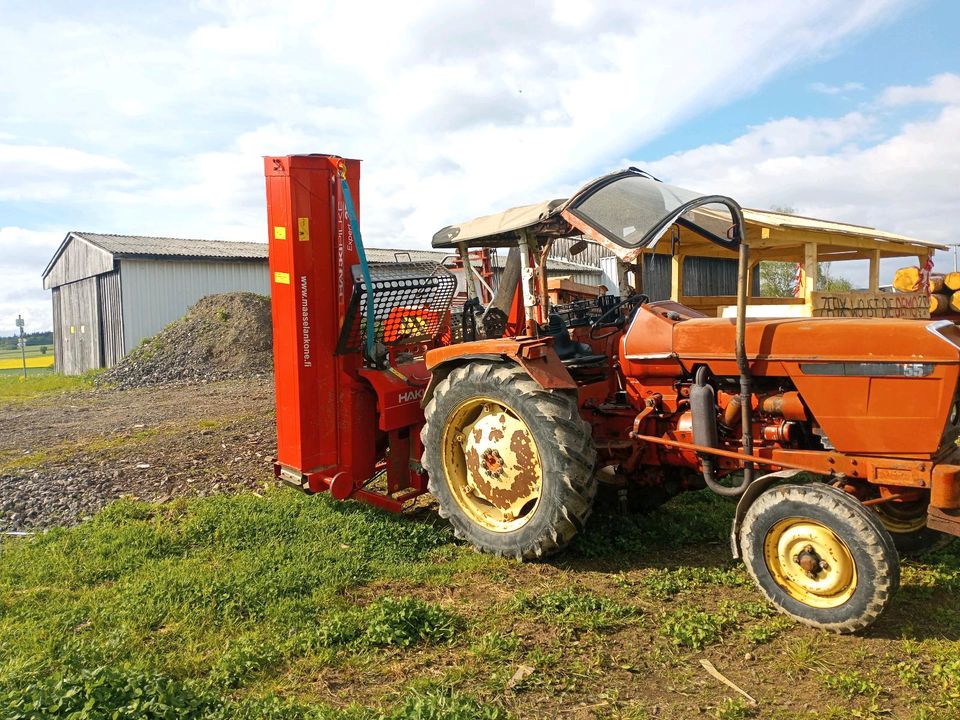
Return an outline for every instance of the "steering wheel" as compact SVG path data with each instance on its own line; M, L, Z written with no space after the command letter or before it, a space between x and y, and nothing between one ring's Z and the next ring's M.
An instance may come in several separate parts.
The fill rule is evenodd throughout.
M628 306L634 306L638 307L643 304L649 302L649 298L643 294L635 294L622 299L604 312L595 320L590 325L589 336L591 340L599 340L608 337L619 330L620 324L616 322L611 323L610 320L615 313ZM613 325L614 329L607 333L602 335L597 334L597 331L600 327Z

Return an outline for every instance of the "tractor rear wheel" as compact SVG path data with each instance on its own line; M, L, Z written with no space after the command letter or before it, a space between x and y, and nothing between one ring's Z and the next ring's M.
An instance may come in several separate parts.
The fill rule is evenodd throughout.
M575 392L543 390L521 367L512 363L473 362L455 369L437 385L425 412L426 422L421 434L424 447L422 462L429 476L429 490L438 501L440 515L452 523L456 535L483 551L526 560L543 558L564 548L584 524L591 511L596 489L594 470L596 456L589 425L580 416Z
M748 570L765 596L782 612L805 624L840 633L856 632L869 626L883 613L899 586L899 559L892 539L876 514L847 493L829 486L815 483L810 485L781 485L761 494L749 508L744 518L740 536L742 555Z
M870 506L877 514L881 522L891 535L894 543L902 556L919 556L939 545L949 536L927 528L926 523L928 504L926 500L906 502L887 502Z

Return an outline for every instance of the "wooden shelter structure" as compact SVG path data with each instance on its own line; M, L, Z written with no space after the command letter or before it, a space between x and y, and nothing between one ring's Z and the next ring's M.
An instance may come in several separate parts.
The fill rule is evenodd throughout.
M755 287L749 290L748 315L752 317L886 317L929 318L929 296L925 290L912 293L884 292L880 286L880 260L887 258L904 258L904 264L926 265L936 250L948 250L945 245L858 225L829 221L784 213L743 208L752 269L764 261L787 262L798 266L799 291L795 297L765 297L758 294ZM643 252L648 256L653 253L671 255L671 299L712 316L735 316L735 295L685 295L683 277L685 259L693 257L733 258L736 254L707 240L679 225L675 225L663 241ZM869 287L848 292L824 292L816 290L819 264L863 259L869 263ZM632 265L624 265L623 271L634 269L645 261L641 254Z

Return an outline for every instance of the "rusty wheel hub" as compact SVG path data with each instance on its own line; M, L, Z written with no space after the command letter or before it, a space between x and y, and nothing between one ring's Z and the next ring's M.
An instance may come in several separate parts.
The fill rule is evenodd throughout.
M444 458L446 475L454 498L471 520L487 529L499 532L507 532L520 528L532 516L539 502L542 486L542 466L532 433L517 413L504 403L487 398L476 398L465 402L453 413L445 434Z

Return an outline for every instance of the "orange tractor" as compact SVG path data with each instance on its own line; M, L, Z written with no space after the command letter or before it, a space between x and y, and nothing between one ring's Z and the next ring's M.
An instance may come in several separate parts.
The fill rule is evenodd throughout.
M365 261L358 224L359 163L331 155L266 158L277 389L278 477L305 490L368 501L393 510L429 490L458 536L484 551L531 561L561 551L588 520L599 486L609 487L626 507L653 507L679 492L705 488L738 501L730 542L766 597L786 614L813 626L848 633L869 626L888 606L899 584L899 550L917 549L940 532L960 535L960 398L960 329L948 322L871 319L745 319L749 253L740 206L729 197L686 192L632 168L591 181L569 199L519 208L440 230L432 245L460 253L462 278L438 264L372 265ZM677 242L678 228L706 239L740 261L737 320L710 318L675 302L648 302L640 287L562 306L548 306L544 261L555 238L579 236L604 244L628 263L658 242ZM471 248L509 248L496 295L484 303L472 270ZM454 314L450 303L461 284L469 300Z

